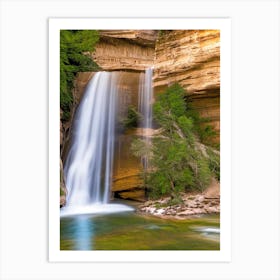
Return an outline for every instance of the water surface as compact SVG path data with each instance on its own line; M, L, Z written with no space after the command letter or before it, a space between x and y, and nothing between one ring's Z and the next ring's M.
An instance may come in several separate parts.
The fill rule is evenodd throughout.
M61 217L61 224L60 249L63 250L220 250L219 215L206 215L198 217L194 217L184 220L168 220L155 217L145 216L131 212L91 215L78 215L70 217Z

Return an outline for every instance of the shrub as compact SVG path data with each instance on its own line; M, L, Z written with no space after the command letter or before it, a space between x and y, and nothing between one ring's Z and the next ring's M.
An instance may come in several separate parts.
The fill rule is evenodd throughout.
M99 69L97 65L90 57L87 52L93 51L95 45L99 39L98 32L94 30L61 30L60 33L60 106L63 112L62 120L65 121L69 120L70 116L70 110L73 102L73 98L72 94L73 84L75 77L78 72L90 71L94 71Z

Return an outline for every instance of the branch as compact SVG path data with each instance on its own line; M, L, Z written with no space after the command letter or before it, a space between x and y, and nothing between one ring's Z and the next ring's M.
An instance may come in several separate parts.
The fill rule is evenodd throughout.
M178 135L183 139L185 139L186 138L183 133L179 126L175 123L177 122L173 122L172 124L174 128L175 128Z

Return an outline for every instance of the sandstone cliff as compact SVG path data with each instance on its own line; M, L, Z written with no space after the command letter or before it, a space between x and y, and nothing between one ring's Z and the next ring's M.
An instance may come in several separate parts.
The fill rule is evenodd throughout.
M157 31L151 30L107 30L105 31L100 31L100 40L96 47L95 52L91 54L93 58L102 69L111 71L114 70L121 70L142 71L154 64L153 63L155 54L155 43L157 36Z
M102 30L100 33L100 41L96 47L96 51L91 55L103 70L110 71L118 70L133 71L143 71L149 67L154 67L154 75L153 80L155 93L158 93L172 83L177 82L181 84L187 91L189 100L200 113L204 117L208 118L210 123L218 133L217 141L219 140L220 96L220 35L219 30L176 30L170 31L140 30ZM77 77L73 94L74 97L73 112L79 102L85 86L94 73L80 73ZM62 126L62 144L66 140L70 122Z
M144 30L105 30L100 32L100 40L91 56L104 71L127 71L123 79L122 86L126 95L125 100L132 99L125 105L135 103L135 97L138 89L137 82L137 72L142 71L149 67L154 67L153 83L155 94L159 94L165 88L176 81L185 88L188 96L187 100L199 111L202 116L208 119L207 123L213 126L218 133L215 141L219 143L220 111L220 34L218 30L180 30L166 31ZM139 177L140 167L139 163L128 154L128 147L131 140L131 135L119 135L119 153L116 157L112 190L117 197L144 200L144 190L140 188L141 182ZM62 159L65 160L70 140L70 129L73 115L79 103L88 82L95 73L87 72L78 74L73 92L74 100L71 120L61 128Z
M220 34L219 30L175 30L171 31L162 31L155 46L154 77L154 88L156 93L161 91L170 84L177 82L185 88L189 97L188 99L200 113L204 117L209 119L209 124L213 126L218 133L216 140L218 142L219 138L220 112Z
M187 101L192 102L193 107L198 110L201 116L208 119L207 124L211 125L217 132L217 137L212 141L219 142L220 120L220 34L219 30L174 30L170 31L166 30L159 31L151 30L105 30L100 32L100 42L96 45L96 50L92 55L93 59L105 70L111 71L115 70L142 71L149 67L154 67L154 90L156 94L172 83L177 82L185 88L189 97Z

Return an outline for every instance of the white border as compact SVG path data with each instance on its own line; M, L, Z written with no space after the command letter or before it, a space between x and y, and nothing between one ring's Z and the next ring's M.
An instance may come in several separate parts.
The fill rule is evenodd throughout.
M108 19L55 19L49 19L49 206L49 229L49 261L54 262L76 261L83 262L137 262L141 261L150 262L156 261L167 262L206 262L227 262L231 260L231 201L230 197L231 173L231 106L230 102L231 98L231 76L230 72L231 54L230 48L231 41L230 19L226 18L212 19L169 18L121 19L112 18ZM53 207L53 205L58 205L59 189L59 119L60 115L59 102L59 29L170 29L220 29L221 33L221 128L221 234L220 251L60 251L59 246L59 239L60 235L59 228L60 222L59 207Z

